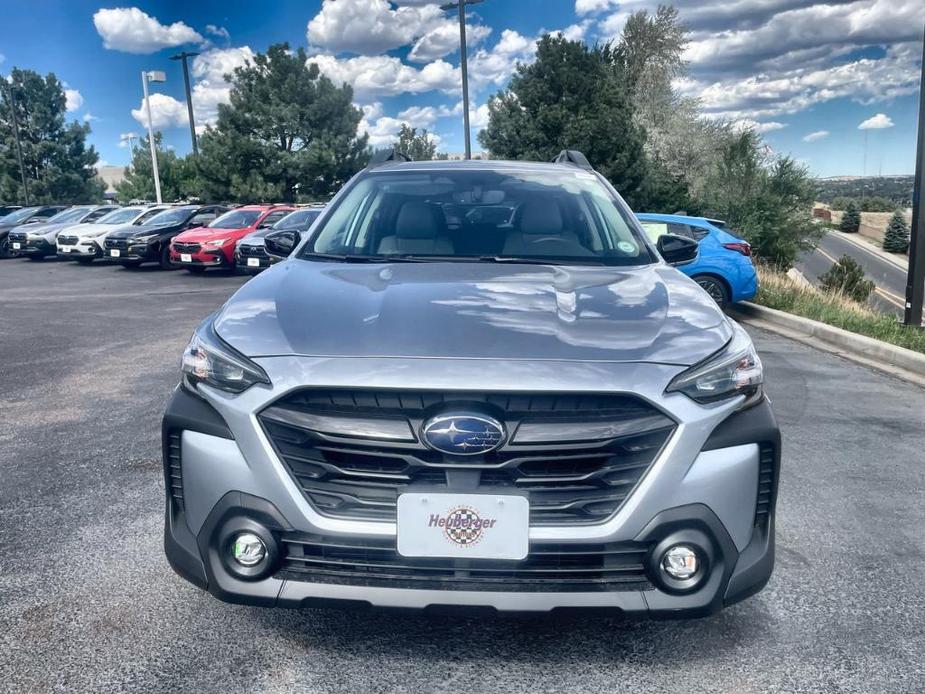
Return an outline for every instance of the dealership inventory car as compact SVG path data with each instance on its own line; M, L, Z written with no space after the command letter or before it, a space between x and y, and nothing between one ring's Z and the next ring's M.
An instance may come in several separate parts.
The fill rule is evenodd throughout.
M211 267L234 267L234 252L238 241L258 229L268 229L295 209L290 206L260 205L249 205L234 209L222 215L206 226L185 231L171 241L171 260L192 272L202 272Z
M762 364L748 335L695 283L674 268L697 258L697 242L667 233L652 243L620 196L579 152L564 152L551 164L494 161L412 162L382 152L332 200L293 255L251 280L196 330L182 358L182 377L163 418L167 556L175 571L223 600L266 606L350 605L413 608L459 606L521 612L584 608L673 617L705 615L758 592L772 573L780 434L762 387Z
M9 214L20 209L22 209L21 206L13 205L0 205L0 224L2 224L2 219Z
M285 239L291 249L301 241L302 234L307 231L323 210L323 205L302 208L289 213L270 228L259 229L249 234L239 241L234 256L237 269L252 273L256 273L283 259L289 255L278 255L270 252L265 243L265 239L269 236L280 239Z
M137 267L146 262L157 262L164 270L173 267L170 257L170 241L177 235L188 229L206 225L228 210L228 206L214 205L181 205L163 211L147 220L143 224L113 231L105 239L105 255L130 268Z
M21 241L16 241L16 248L10 243L9 232L20 226L38 224L45 222L67 208L64 206L34 206L20 209L6 215L0 219L0 259L16 256L23 245Z
M750 299L757 293L758 285L757 274L751 258L751 248L747 241L731 233L721 221L705 218L674 215L640 213L637 217L651 239L655 240L663 234L669 233L687 237L699 243L700 251L696 261L683 267L681 271L696 281L723 309L729 304Z
M57 238L60 232L78 224L94 222L118 208L113 205L88 205L65 209L41 224L28 225L10 232L10 241L13 251L34 261L40 261L46 257L56 255L57 251Z
M57 240L57 255L87 264L104 255L104 242L108 234L126 227L139 226L152 217L169 208L165 205L155 206L135 206L115 209L94 222L86 222L72 226L59 234Z

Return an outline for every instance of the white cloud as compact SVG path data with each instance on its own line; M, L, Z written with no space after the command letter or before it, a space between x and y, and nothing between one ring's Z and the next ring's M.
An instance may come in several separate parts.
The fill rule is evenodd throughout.
M138 133L132 132L122 133L120 135L118 147L123 148L128 148L132 140L139 140L139 136Z
M585 20L579 23L570 25L564 29L553 33L557 34L570 41L576 41L583 40L592 24L592 20Z
M165 25L136 7L126 8L100 9L94 14L93 21L97 31L102 38L106 48L136 54L150 54L167 47L179 46L188 43L198 43L203 41L203 36L184 23L179 21L169 25Z
M857 128L863 130L870 129L882 129L889 128L894 126L892 119L885 114L881 113L877 113L877 114L863 121Z
M830 132L826 130L820 130L808 134L801 139L805 142L813 142L827 138L830 134Z
M87 123L94 121L98 121L101 119L89 112L87 112L82 116L82 120Z
M779 122L760 122L750 119L741 119L732 123L732 127L739 132L747 130L752 130L757 133L761 134L785 128L787 125Z
M84 104L84 99L78 90L67 88L64 90L66 101L66 110L70 112L78 110Z
M499 85L505 82L514 72L517 63L529 63L534 60L536 48L536 38L528 38L513 30L507 29L502 32L501 37L497 44L490 49L479 49L469 60L469 76L473 84L478 87L491 84Z
M488 104L483 104L474 110L470 109L470 127L474 129L480 130L488 126L489 120L489 109Z
M170 96L160 93L152 93L149 97L151 112L152 127L157 130L188 125L188 115L185 103L177 100ZM147 115L145 107L144 98L142 98L141 103L138 109L132 109L131 114L136 121L144 127L147 127Z
M445 14L437 5L429 4L418 7L404 5L396 8L387 0L324 0L321 11L308 22L307 37L310 46L334 53L343 51L357 53L362 55L375 54L406 45L446 22Z
M421 93L434 90L454 91L460 88L460 80L459 69L442 60L437 60L418 69L404 64L397 58L389 56L361 56L345 59L338 59L331 55L322 54L310 57L307 61L316 63L321 71L337 85L345 82L353 87L356 97L363 102L378 96L389 96L404 93Z
M219 26L212 24L208 24L205 29L206 33L226 40L230 40L230 33L227 28L223 26Z
M614 6L622 4L619 0L575 0L575 11L579 16L591 13L600 12Z
M452 21L444 21L417 40L408 55L408 59L415 62L426 62L459 50L459 23ZM467 46L474 46L486 38L492 32L491 28L483 25L473 25L467 23Z

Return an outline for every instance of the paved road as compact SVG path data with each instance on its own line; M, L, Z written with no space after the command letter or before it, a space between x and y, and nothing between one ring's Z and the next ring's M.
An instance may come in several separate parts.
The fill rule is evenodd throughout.
M864 248L860 243L853 243L837 233L829 232L821 241L817 249L804 255L797 264L797 268L814 284L818 284L818 277L823 274L844 255L848 255L858 261L868 278L875 282L877 289L871 296L870 304L882 311L902 315L904 303L906 280L906 271L896 265L885 260L875 253Z
M242 280L231 277L124 271L115 267L1 261L0 270L0 691L128 691L505 692L539 691L674 692L925 692L925 585L925 504L925 390L759 331L754 334L765 362L785 441L778 532L778 567L766 591L714 617L686 623L588 619L579 621L450 618L312 610L269 610L222 604L173 575L161 553L163 493L159 459L158 418L176 377L179 353L197 321L220 304Z

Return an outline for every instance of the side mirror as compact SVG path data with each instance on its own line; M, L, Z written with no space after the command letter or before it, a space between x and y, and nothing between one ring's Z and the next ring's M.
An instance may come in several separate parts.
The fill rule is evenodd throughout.
M282 257L288 257L299 243L300 237L296 231L282 230L268 235L264 239L265 246L268 253Z
M661 256L667 263L676 267L686 265L693 262L697 259L699 252L699 244L694 240L684 237L672 234L664 234L657 239L657 248Z

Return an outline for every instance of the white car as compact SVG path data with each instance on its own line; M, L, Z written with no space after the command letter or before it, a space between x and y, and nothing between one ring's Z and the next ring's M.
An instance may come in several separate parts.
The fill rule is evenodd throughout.
M103 249L106 236L115 230L141 224L160 212L169 209L170 205L146 205L144 206L134 206L117 209L93 223L80 224L69 227L65 233L59 235L57 242L57 253L59 257L71 258L86 264L103 255Z

